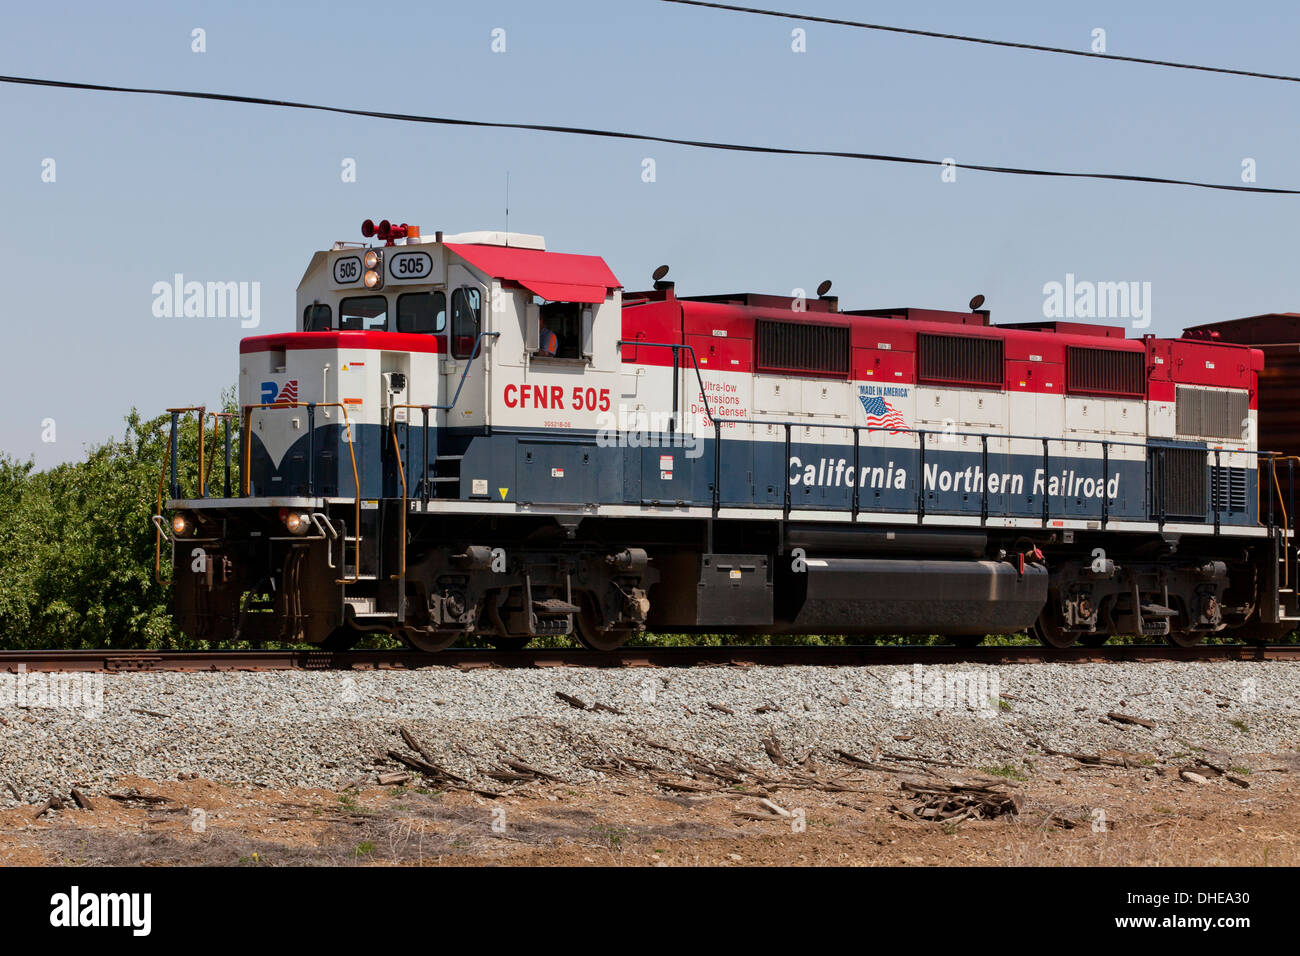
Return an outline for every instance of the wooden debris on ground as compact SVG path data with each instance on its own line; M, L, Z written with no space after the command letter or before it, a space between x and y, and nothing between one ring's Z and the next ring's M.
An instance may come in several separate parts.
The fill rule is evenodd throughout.
M450 790L458 790L477 794L492 799L503 795L509 791L492 791L473 786L464 778L450 772L433 762L424 746L405 727L398 727L399 733L410 748L421 755L417 757L391 749L386 752L389 758L417 772L437 786Z
M76 788L72 788L69 795L80 809L93 811L94 807L93 804L85 794L80 790Z
M762 745L772 762L778 766L784 767L789 765L789 761L784 754L779 741L774 736L770 736L762 740Z
M959 823L969 819L987 819L1007 814L1018 814L1023 807L1024 795L1019 788L1005 781L979 777L944 781L937 778L903 779L899 785L916 803L909 808L891 804L890 810L903 818L921 822Z
M1249 781L1237 774L1232 772L1230 767L1214 763L1202 757L1194 757L1194 763L1178 770L1180 778L1189 782L1198 783L1208 783L1210 777L1220 777L1246 790L1251 786Z
M61 810L65 807L62 799L56 796L52 796L34 812L34 819L38 819L47 812Z
M136 802L150 804L159 804L171 802L170 798L160 795L142 794L137 789L133 789L124 793L114 794L105 794L106 798L125 803L131 803Z
M557 691L555 695L561 701L576 709L594 712L606 712L621 716L625 712L613 706L599 702L589 705L578 697Z
M1149 729L1153 729L1157 726L1156 722L1141 718L1117 712L1109 712L1105 715L1110 720L1120 724L1140 726Z
M1093 755L1075 752L1057 750L1046 745L1039 741L1035 741L1035 746L1044 753L1051 756L1063 756L1085 764L1092 765L1120 767L1127 769L1144 766L1140 759L1135 758L1129 754L1122 754L1114 756Z

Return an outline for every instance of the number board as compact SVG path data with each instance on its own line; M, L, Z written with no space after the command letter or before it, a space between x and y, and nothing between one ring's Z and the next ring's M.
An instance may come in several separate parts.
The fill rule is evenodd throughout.
M363 271L361 258L357 256L345 256L335 260L333 267L333 278L336 285L352 285L361 281Z
M389 280L395 282L429 282L433 274L434 265L432 257L424 251L402 251L389 253L387 265Z

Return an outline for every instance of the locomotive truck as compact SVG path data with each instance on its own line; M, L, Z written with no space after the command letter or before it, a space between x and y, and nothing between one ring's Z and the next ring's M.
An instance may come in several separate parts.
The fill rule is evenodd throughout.
M295 329L241 340L237 488L230 488L232 444L226 423L226 487L217 489L203 443L210 416L200 409L198 484L183 489L177 473L177 422L192 409L172 409L172 452L154 526L173 551L175 619L187 636L212 641L291 641L345 649L369 631L392 634L427 652L472 635L504 649L558 634L607 651L642 633L943 634L958 644L1028 629L1049 646L1099 645L1115 634L1154 635L1186 647L1217 633L1263 642L1289 631L1297 617L1291 535L1293 457L1259 451L1259 388L1265 353L1216 329L1191 330L1180 338L1128 337L1124 328L1053 320L994 325L979 296L963 312L918 308L843 309L824 282L814 297L738 293L680 296L662 266L644 291L627 291L601 257L548 251L541 236L494 232L423 236L416 226L364 223L364 242L339 242L313 255L298 287Z

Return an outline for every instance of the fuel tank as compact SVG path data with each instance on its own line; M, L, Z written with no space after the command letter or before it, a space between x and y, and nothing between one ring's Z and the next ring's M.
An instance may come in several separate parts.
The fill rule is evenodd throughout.
M837 634L944 634L949 635L1011 633L1025 629L1037 619L1048 597L1048 571L1040 564L1027 564L1023 571L1010 562L985 560L941 560L809 557L802 572L797 561L778 561L774 629L794 633Z

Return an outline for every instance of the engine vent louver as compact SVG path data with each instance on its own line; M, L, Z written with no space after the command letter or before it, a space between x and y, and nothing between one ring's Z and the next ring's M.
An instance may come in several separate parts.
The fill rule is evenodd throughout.
M761 319L757 321L756 362L758 371L777 374L820 375L848 378L850 365L850 329L846 326L840 326L785 322Z
M1244 441L1248 431L1249 399L1247 391L1197 388L1178 386L1176 390L1176 431L1179 435L1226 439Z
M1141 398L1145 396L1145 352L1072 346L1067 351L1067 392L1107 396Z
M1211 485L1212 505L1222 514L1246 513L1248 504L1248 469L1231 467L1211 468Z
M1153 487L1153 518L1162 516L1166 519L1204 521L1208 501L1207 490L1207 452L1202 448L1155 447L1149 449L1150 471Z
M924 384L945 385L967 385L1000 388L1004 385L1004 344L1001 339L966 336L954 336L926 333L919 333L917 339L918 380Z

